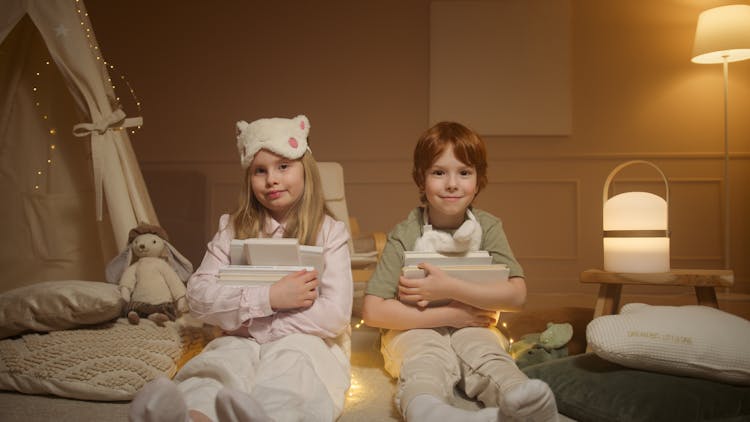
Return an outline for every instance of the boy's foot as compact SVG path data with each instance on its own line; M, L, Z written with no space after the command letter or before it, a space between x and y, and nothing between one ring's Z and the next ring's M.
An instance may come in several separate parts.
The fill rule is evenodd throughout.
M415 396L408 404L404 416L406 421L413 422L430 421L453 422L493 422L497 420L498 408L487 408L476 411L462 409L448 404L436 397L428 394Z
M189 422L188 411L184 398L174 382L165 377L160 377L148 383L142 388L138 392L131 403L129 409L129 420L132 422Z
M498 416L498 420L503 421L553 422L558 421L558 413L555 400L554 395L547 384L540 380L535 379L531 379L515 385L509 388L504 394L501 400Z

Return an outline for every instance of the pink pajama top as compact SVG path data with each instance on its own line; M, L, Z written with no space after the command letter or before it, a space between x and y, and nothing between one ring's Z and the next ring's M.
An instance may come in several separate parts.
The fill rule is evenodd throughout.
M222 285L217 282L219 269L229 264L230 241L234 238L234 230L228 214L220 216L219 230L207 246L207 251L200 266L188 281L187 296L191 314L206 323L220 327L228 334L254 338L260 344L276 340L293 333L305 333L324 338L335 338L349 326L352 307L353 288L348 241L349 237L345 224L326 215L316 241L316 246L323 246L324 270L319 287L319 296L310 308L279 311L271 310L269 296L270 286L248 286ZM270 237L283 237L284 226L269 218Z

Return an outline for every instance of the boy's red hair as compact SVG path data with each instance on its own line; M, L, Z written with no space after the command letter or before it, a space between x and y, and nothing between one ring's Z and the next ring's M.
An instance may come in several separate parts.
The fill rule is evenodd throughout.
M486 148L483 139L474 131L459 123L453 122L440 122L431 127L421 135L414 149L412 175L413 179L420 191L421 201L426 202L423 193L425 186L426 173L448 146L453 147L453 152L457 159L463 163L474 168L477 175L477 194L487 185L487 169Z

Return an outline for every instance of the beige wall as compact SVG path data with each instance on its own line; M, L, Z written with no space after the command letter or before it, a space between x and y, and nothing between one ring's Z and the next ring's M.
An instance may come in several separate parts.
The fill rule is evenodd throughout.
M364 231L387 231L416 204L416 191L409 178L412 143L428 124L429 86L429 1L229 1L214 9L202 1L136 1L86 0L104 54L130 82L142 104L145 126L132 139L159 215L180 250L198 265L206 242L215 231L218 215L233 208L241 174L233 141L235 120L305 113L312 121L311 144L318 161L340 161L344 167L350 214L357 216ZM731 2L688 0L571 0L572 135L557 137L488 137L490 184L480 196L477 204L501 217L516 253L526 269L532 293L592 293L596 287L578 284L578 275L583 269L601 267L601 189L610 169L627 159L648 159L659 165L670 179L673 268L721 268L723 264L722 209L723 98L721 65L692 65L690 58L696 20L701 10ZM732 265L738 282L732 292L750 294L750 227L745 216L750 215L750 61L730 64L730 100ZM621 173L619 188L663 190L652 171L636 168ZM126 91L122 91L126 108L133 114Z

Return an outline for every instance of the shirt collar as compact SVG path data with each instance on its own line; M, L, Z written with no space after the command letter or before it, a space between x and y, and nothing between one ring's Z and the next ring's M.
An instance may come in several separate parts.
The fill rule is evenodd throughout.
M268 215L266 218L264 234L265 235L270 238L279 237L283 237L285 232L285 227L280 223Z

